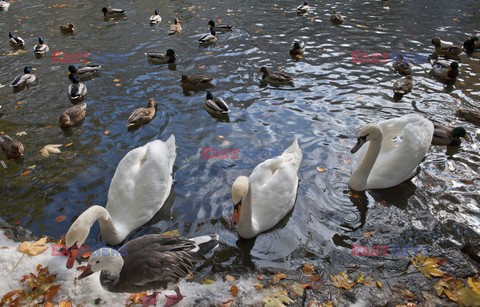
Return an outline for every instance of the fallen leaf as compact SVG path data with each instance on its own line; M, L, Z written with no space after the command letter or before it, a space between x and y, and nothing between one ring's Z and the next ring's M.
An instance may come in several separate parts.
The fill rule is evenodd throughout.
M480 306L480 296L476 291L466 287L461 289L457 292L458 300L458 301L461 305L468 306L476 306L474 307Z
M219 135L219 138L222 139L225 137L223 135Z
M318 166L317 168L316 166L316 170L321 173L327 172L326 171L326 169Z
M116 83L115 86L119 87L122 86L120 83Z
M87 259L91 256L92 252L88 251L89 252L85 252L80 256L84 259Z
M400 292L402 292L403 298L410 301L415 299L415 297L414 293L407 289L404 289Z
M49 248L45 245L46 243L46 237L44 237L35 242L30 242L26 241L21 243L18 247L18 251L25 254L32 256L34 256L42 253Z
M232 300L229 300L225 302L224 301L221 305L221 307L232 307L235 300L234 299L230 299Z
M40 152L43 157L47 157L51 154L56 154L61 153L59 147L64 146L61 144L48 144L50 145L45 145L40 151Z
M314 275L312 276L308 279L312 282L316 282L320 281L321 277L320 275Z
M264 287L263 284L259 283L257 283L254 285L257 290L258 291L262 291Z
M179 237L180 235L179 230L175 229L176 230L167 231L161 234L162 235L168 236Z
M116 83L120 82L120 79L113 79L113 82Z
M205 69L205 65L200 65L199 64L198 69Z
M54 307L54 304L52 302L48 301L45 303L44 303L43 307Z
M273 276L272 281L275 284L279 282L279 281L284 279L286 278L286 274L282 273L277 273Z
M133 303L131 304L129 304L127 303L128 306L135 304L143 304L142 298L143 298L148 295L147 294L146 292L143 292L139 293L134 293L129 296L128 301L129 302Z
M367 231L363 233L363 237L365 238L369 238L373 236L374 235L374 231Z
M352 282L349 278L347 273L346 272L342 272L337 275L331 275L330 278L334 286L338 288L343 288L348 290L348 289L352 288L355 284L355 282Z
M44 293L44 297L48 300L52 299L57 293L61 286L62 285L52 285L52 286L48 288L48 290Z
M306 263L305 265L304 263L303 269L303 273L308 276L310 276L314 274L315 270L315 269L312 263Z
M298 296L302 297L304 294L304 290L303 286L298 283L294 282L294 283L290 285L290 289L293 297L297 297Z
M440 297L444 294L451 300L458 303L459 301L459 296L458 294L459 290L463 289L465 288L464 283L460 280L453 277L449 275L445 275L445 276L433 285L433 287L438 296Z
M211 279L206 279L202 281L201 284L204 285L210 285L215 283L215 281Z
M31 171L29 169L25 169L27 170L22 171L21 176L25 176L29 174L30 174Z
M260 274L258 274L257 277L258 280L263 281L264 280L264 276Z
M71 302L67 301L61 301L60 300L59 305L58 307L71 307L73 306Z
M73 142L71 142L69 143L64 145L65 147L69 147L73 145Z
M17 100L16 105L20 105L24 103L22 101L18 101Z
M104 135L108 135L107 136L110 134L109 130L105 130L104 133Z
M433 277L442 277L444 274L444 272L438 269L438 265L442 263L444 260L438 258L422 256L419 252L412 260L412 264L426 277L430 279Z
M32 165L28 167L28 169L32 170L36 168L36 165Z
M63 222L66 218L66 216L65 215L61 215L56 218L55 219L56 222Z
M234 285L232 285L230 289L230 292L233 297L236 297L238 293L238 287Z
M232 282L235 281L235 277L234 277L230 275L226 275L225 278L228 282Z
M474 292L480 295L480 278L477 279L477 281L474 281L474 279L470 277L468 279L468 284Z
M284 304L288 304L293 303L293 300L289 297L287 292L284 290L279 290L279 291L268 296L264 298L263 298L262 302L264 303L264 307L282 307L287 306Z
M376 281L376 284L378 288L382 288L383 284L381 281Z
M27 135L27 132L23 131L19 132L18 133L17 131L16 136L20 136Z

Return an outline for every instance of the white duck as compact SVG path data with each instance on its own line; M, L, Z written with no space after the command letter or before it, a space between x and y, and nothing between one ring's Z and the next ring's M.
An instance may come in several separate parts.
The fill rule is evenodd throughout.
M434 130L434 126L432 122L422 116L416 114L412 114L383 121L376 124L368 124L361 129L357 143L351 151L353 153L357 152L366 142L370 142L360 150L357 158L352 167L352 174L349 184L350 188L357 191L363 191L369 189L381 189L395 186L414 176L418 165L425 156L430 146ZM401 142L397 139L401 137Z
M170 193L173 181L172 171L176 155L175 138L172 134L166 142L159 140L152 141L141 147L131 150L119 163L112 179L108 193L108 200L106 208L99 206L92 206L82 213L71 226L66 235L66 246L69 251L67 263L67 268L71 268L78 253L78 249L85 241L88 236L91 227L95 221L99 221L102 238L110 245L116 245L122 242L129 233L146 223L160 210Z
M249 177L241 176L236 179L232 186L232 198L234 209L232 220L234 224L238 224L237 231L240 237L247 239L252 238L265 231L273 227L290 212L294 205L296 197L299 178L297 174L302 157L302 153L296 138L291 146L284 151L280 156L264 161L257 166Z

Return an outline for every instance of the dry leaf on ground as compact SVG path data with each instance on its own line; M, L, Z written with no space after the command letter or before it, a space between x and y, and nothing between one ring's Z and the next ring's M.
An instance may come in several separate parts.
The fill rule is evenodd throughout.
M18 247L18 251L25 254L32 256L34 256L42 253L49 248L45 245L47 239L44 237L35 242L30 242L26 241L21 243Z
M355 282L351 281L349 278L347 273L346 272L342 272L336 275L331 275L330 278L334 286L338 288L351 289L355 284Z

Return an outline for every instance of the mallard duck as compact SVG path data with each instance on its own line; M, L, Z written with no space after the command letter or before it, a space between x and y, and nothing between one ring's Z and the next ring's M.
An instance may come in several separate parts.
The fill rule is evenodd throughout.
M103 13L105 18L114 18L121 17L125 16L126 11L121 9L114 9L103 7L102 10Z
M233 28L233 26L226 24L216 24L214 20L210 20L208 23L209 27L210 25L210 30L221 32L222 30L224 31L228 30L232 30Z
M87 107L86 103L81 103L69 108L63 112L59 119L59 126L63 129L69 128L81 122L85 118L86 114L86 107Z
M212 86L211 82L213 78L203 75L196 75L190 76L186 75L182 75L182 78L181 83L183 87L188 88L196 89L199 88L203 88Z
M394 82L393 87L393 92L397 95L404 95L412 91L413 85L412 75L406 75L408 76L399 79Z
M464 127L460 127L450 128L444 126L438 125L434 125L434 131L432 140L431 145L443 145L454 146L456 147L461 145L461 139L459 138L464 138L467 142L472 142L472 140L466 131Z
M35 74L32 73L32 68L33 67L28 66L24 67L24 74L19 75L15 77L15 79L11 82L10 86L16 88L20 88L26 86L31 85L35 83L37 79Z
M210 113L217 114L226 114L230 111L228 106L224 100L218 97L214 97L210 91L207 91L206 99L204 103L204 106L206 110Z
M464 42L463 47L465 51L467 54L471 54L479 50L477 50L478 48L477 43L479 42L479 38L476 36L472 36Z
M303 4L299 5L296 9L297 13L302 13L300 14L308 13L308 12L310 8L310 7L307 2L306 0Z
M0 1L0 10L8 10L8 9L10 5L10 3L8 1L4 0L2 1Z
M174 21L174 23L170 25L168 34L170 35L179 34L182 30L181 24L177 18L175 18Z
M79 78L76 75L72 77L72 84L69 85L68 90L68 94L71 100L74 101L78 101L83 99L87 93L87 88L84 83L80 82Z
M291 46L289 51L291 55L301 55L304 53L305 49L305 43L302 41L295 41Z
M148 102L147 108L139 108L134 111L130 116L127 121L126 127L136 126L141 126L151 121L155 115L156 111L156 105L157 105L156 101L152 98L150 98Z
M167 299L164 307L171 307L179 303L184 297L180 291L179 284L183 279L187 279L191 276L195 265L206 261L206 255L219 245L219 236L215 234L192 238L167 236L156 234L149 234L127 242L118 250L104 247L93 252L89 258L87 268L77 277L80 280L96 272L101 272L95 277L106 291L117 293L134 293L153 290L153 293L142 298L144 306L156 306L160 291L175 290L175 295L165 295ZM156 173L152 178L157 178ZM151 186L151 182L146 185Z
M164 64L175 63L177 58L174 50L172 49L167 49L166 53L160 52L153 52L145 53L145 54L150 61L160 64Z
M341 14L336 12L337 11L333 11L333 12L330 17L330 21L333 23L343 23L344 19L342 15Z
M263 73L262 78L262 80L273 85L282 85L289 84L293 82L293 77L290 76L282 72L276 71L278 72L269 72L267 68L268 67L263 66L262 68L261 66L260 72Z
M437 56L440 56L457 58L462 51L462 49L456 46L454 46L442 45L442 41L439 37L435 37L432 39L432 43L435 47L435 52L433 53Z
M23 47L25 44L24 40L21 37L17 36L15 37L10 31L9 34L9 40L10 46L15 47Z
M91 64L87 65L81 65L77 67L73 65L69 65L68 68L67 74L70 80L72 80L73 76L78 76L79 80L82 80L87 79L98 73L102 66L100 65L96 65Z
M38 42L40 43L34 46L33 50L36 55L42 55L50 50L49 49L48 45L46 45L44 39L41 37L39 37Z
M7 159L17 159L23 157L24 153L24 148L23 144L19 141L10 137L11 136L5 135L0 135L0 148Z
M75 33L76 29L76 27L71 23L66 23L68 24L64 24L60 26L60 29L62 33Z
M459 66L458 62L455 61L451 62L442 60L438 60L433 63L432 71L434 75L438 78L445 80L455 80L458 76L459 72L458 68Z
M467 121L473 123L477 125L480 125L480 111L475 110L471 109L461 108L459 109L457 109L455 115L462 118Z
M157 24L161 23L162 18L161 17L158 10L155 10L153 15L150 17L150 24Z
M411 75L412 73L412 69L413 65L401 54L399 54L396 59L394 63L393 62L393 67L396 71L402 75Z
M217 42L217 38L216 33L214 30L211 30L210 34L206 34L202 35L198 41L199 41L199 44L204 46L209 45L213 43Z

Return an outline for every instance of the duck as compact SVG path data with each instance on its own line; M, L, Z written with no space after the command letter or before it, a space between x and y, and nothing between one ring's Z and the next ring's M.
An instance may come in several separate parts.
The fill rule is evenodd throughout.
M304 53L305 49L305 43L302 41L295 41L291 46L289 52L292 55L301 55Z
M49 51L49 48L47 44L45 44L44 38L40 37L39 36L38 42L40 43L34 46L33 50L36 55L42 55Z
M154 13L155 14L150 17L150 24L157 24L161 23L162 18L161 17L158 10L155 10Z
M186 88L199 89L212 86L211 82L213 78L208 76L202 75L196 75L190 76L186 75L182 75L182 79L181 82L182 86Z
M86 85L79 80L78 76L74 75L71 80L73 84L70 84L68 88L68 92L69 98L73 101L79 101L84 99L86 94L87 94L87 89Z
M233 26L226 24L216 24L214 20L210 20L208 23L209 27L210 25L210 30L221 32L224 31L232 30L233 28Z
M62 33L75 33L76 29L76 27L71 23L66 23L68 24L64 24L60 26L60 29Z
M466 40L463 44L463 48L464 50L467 54L471 54L478 50L479 47L477 45L479 41L479 38L476 36L471 36L470 38Z
M83 121L86 115L86 110L87 106L86 103L82 103L73 106L69 108L63 112L59 119L59 126L63 129L71 128L73 126Z
M10 136L4 134L0 134L0 148L3 153L7 159L14 159L14 160L22 158L24 154L25 149L23 144L19 141L10 137Z
M96 65L92 64L86 65L81 65L77 67L76 66L71 64L68 67L67 75L71 81L75 75L76 76L81 80L87 79L97 74L102 67L101 65Z
M199 40L198 39L200 45L206 46L214 43L217 42L218 38L217 40L216 32L213 30L211 30L209 34L205 34L200 37Z
M4 11L8 10L8 9L10 5L10 4L7 0L4 0L0 1L0 10L6 10Z
M37 80L36 75L32 73L32 68L31 66L28 66L24 67L24 74L19 75L15 77L15 79L11 82L10 86L16 88L22 88L25 86L27 86L35 84Z
M399 95L404 95L412 91L413 86L413 82L412 75L408 75L406 76L401 78L395 81L393 85L393 90L394 94Z
M435 37L432 39L432 43L435 47L435 52L433 53L437 56L442 56L452 58L458 58L458 57L462 51L462 49L456 46L454 46L442 45L442 41L439 37Z
M459 69L459 65L458 62L454 61L451 62L443 60L438 60L433 63L432 72L436 77L445 81L451 80L455 80L458 76L459 72L458 67Z
M308 13L310 8L310 7L307 2L306 0L304 3L300 5L296 8L296 12L300 14Z
M171 35L179 34L182 30L182 27L180 23L178 18L175 18L173 24L170 25L168 34Z
M173 167L176 156L175 138L172 134L166 142L155 140L128 152L119 163L110 184L106 208L96 205L90 207L81 214L71 225L65 236L66 247L68 256L66 266L72 268L79 249L88 237L91 226L98 220L102 238L107 244L118 245L134 230L148 222L162 207L170 193L173 182Z
M393 68L400 74L405 76L407 75L411 75L412 73L412 69L413 65L401 54L399 54L396 58L395 62L393 64Z
M103 7L102 10L103 13L105 18L111 18L124 17L126 12L125 10L121 9L114 9Z
M78 276L78 280L85 278L96 272L101 272L99 275L100 283L105 290L115 293L133 293L155 291L150 295L142 298L143 306L157 305L159 291L174 290L176 295L166 295L167 301L164 306L169 307L175 305L184 298L178 286L181 281L191 276L194 265L205 261L207 254L219 245L219 235L213 234L191 238L167 236L156 234L150 234L131 240L117 250L105 247L96 250L89 257L88 264L82 273Z
M212 93L209 91L207 91L206 99L204 103L204 108L210 113L219 115L224 114L226 114L230 112L229 108L225 101L221 98L217 97L214 97Z
M434 131L431 145L437 145L450 146L457 147L461 145L461 139L459 138L463 138L468 142L472 142L472 140L466 131L465 127L458 127L450 128L442 125L434 125Z
M175 63L177 58L174 50L172 49L167 49L166 53L162 52L151 52L145 53L145 54L150 61L160 64L166 64Z
M267 68L267 67L264 66L260 68L260 72L263 73L262 78L262 80L270 84L275 85L281 85L290 84L292 83L294 79L290 76L285 73L277 71L278 72L269 72Z
M376 123L370 123L361 128L358 136L356 145L351 150L352 155L358 151L357 156L352 166L352 173L349 183L350 188L356 191L363 191L373 189L383 189L393 187L413 177L416 173L417 167L425 156L430 146L433 137L434 127L433 123L429 120L418 114L410 114L394 118Z
M11 47L21 47L25 46L25 42L22 38L18 36L14 36L10 31L9 33L9 42Z
M142 126L147 123L151 121L155 115L156 111L156 105L157 105L156 101L152 98L149 98L147 108L139 108L134 111L130 116L127 121L126 127L138 126Z
M240 176L236 178L232 186L231 194L234 208L232 218L232 223L237 226L237 230L238 234L241 238L248 239L255 237L261 233L271 229L291 211L294 205L296 198L299 179L298 176L298 171L302 158L302 153L297 141L296 137L291 146L289 147L279 156L266 160L255 167L249 177L245 176Z
M468 108L460 108L456 110L455 115L458 117L460 117L469 122L473 123L477 125L480 125L480 111L475 110Z
M330 17L330 21L333 23L339 23L337 24L343 23L344 19L344 17L339 13L335 11L334 10Z

